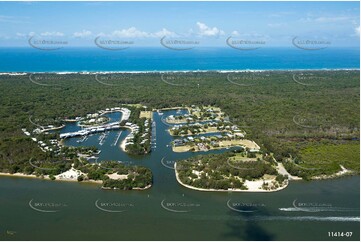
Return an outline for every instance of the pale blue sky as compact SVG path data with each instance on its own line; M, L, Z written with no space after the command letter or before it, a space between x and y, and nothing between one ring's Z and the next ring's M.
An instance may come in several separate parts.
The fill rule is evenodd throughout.
M238 36L244 38L253 38L265 40L270 46L288 46L293 37L298 36L327 39L335 46L359 46L359 30L360 26L359 7L359 2L0 2L0 46L26 46L28 38L33 35L65 39L73 46L92 46L96 37L100 35L127 38L136 38L142 45L159 46L159 39L164 36L183 36L184 38L200 40L205 45L223 46L228 36Z

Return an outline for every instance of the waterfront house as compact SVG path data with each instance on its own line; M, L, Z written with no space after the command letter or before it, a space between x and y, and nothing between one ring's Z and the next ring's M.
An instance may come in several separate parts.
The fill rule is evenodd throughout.
M183 146L184 145L183 141L179 139L175 139L173 142L174 146L177 146L175 147L179 146Z

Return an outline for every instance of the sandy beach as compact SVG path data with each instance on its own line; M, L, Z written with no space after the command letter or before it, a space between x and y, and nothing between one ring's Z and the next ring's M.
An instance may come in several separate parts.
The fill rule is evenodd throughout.
M122 150L124 152L126 152L126 147L125 142L126 144L126 138L132 133L129 133L122 141L119 146ZM133 130L129 127L123 126L121 127L124 128L128 129L132 131Z
M77 170L72 167L72 168L66 171L55 176L56 180L71 181L77 181L78 176L83 175L83 176L87 175L85 174L79 170Z
M44 176L44 178L38 177L35 175L30 175L22 173L8 173L0 172L0 176L18 177L25 178L30 178L45 179L49 179L48 177Z
M126 152L126 144L125 146L126 140L126 136L122 141L119 146L122 150L124 152Z
M78 182L77 177L76 175L78 170L72 170L73 168L63 173L59 174L54 177L57 178L53 181L59 181L74 182ZM48 175L42 176L44 177L34 175L30 175L22 173L16 173L10 174L12 173L6 173L0 172L0 176L16 177L21 178L31 178L40 179L51 180ZM81 182L84 183L96 183L100 184L103 182L101 181L89 180L85 180Z

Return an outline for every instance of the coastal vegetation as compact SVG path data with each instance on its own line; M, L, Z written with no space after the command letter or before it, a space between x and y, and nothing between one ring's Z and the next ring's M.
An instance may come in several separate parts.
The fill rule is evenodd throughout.
M209 189L226 190L231 189L248 190L248 187L244 185L246 180L251 181L267 178L273 178L275 183L277 183L274 189L280 187L287 178L279 174L275 168L274 163L264 160L261 155L247 155L246 150L240 150L233 152L229 152L222 154L202 155L183 160L177 162L176 171L181 182L185 184L196 188Z
M300 153L300 157L291 158L291 157L284 162L285 168L293 175L301 177L304 179L308 180L321 175L331 176L336 173L341 171L346 168L349 172L346 174L356 174L359 170L359 164L355 161L360 160L360 151L359 153L360 146L359 142L352 141L339 144L336 142L326 142L321 143L317 142L312 142L300 145L301 146Z
M63 124L63 120L70 120L93 113L106 107L114 107L123 104L139 103L147 106L148 110L174 107L209 106L221 108L225 116L220 118L227 119L246 132L247 138L259 144L264 154L272 154L276 161L282 162L290 173L310 179L315 176L337 172L341 169L340 165L359 174L359 156L355 155L359 150L359 113L354 111L359 109L359 70L345 70L342 71L267 71L254 74L250 72L236 73L201 72L191 74L196 78L177 78L178 73L169 73L175 76L172 80L176 86L162 81L161 73L144 73L122 74L123 79L107 78L107 85L97 82L94 74L35 74L43 76L41 85L32 82L28 75L0 75L0 160L0 170L4 172L15 171L30 172L29 160L40 161L49 164L58 160L60 154L45 152L29 137L21 129L32 130L50 125L57 127ZM145 143L142 147L136 145L127 147L130 153L138 154L150 151L149 144ZM139 125L144 124L146 117L139 119L140 112L147 109L137 105L139 111L130 119ZM71 163L77 153L69 150L64 159ZM58 130L53 135L50 139L57 138ZM48 141L39 137L40 140Z
M138 166L127 166L118 162L114 161L104 161L99 164L93 164L86 162L77 162L74 167L87 175L80 177L81 181L91 180L98 181L102 181L102 187L106 189L118 189L125 190L140 189L144 189L150 187L152 183L152 173L150 169L144 167Z

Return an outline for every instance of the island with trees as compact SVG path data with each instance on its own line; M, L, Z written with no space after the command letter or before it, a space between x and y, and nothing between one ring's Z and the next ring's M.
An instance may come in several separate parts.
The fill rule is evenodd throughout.
M277 163L270 157L257 153L250 153L244 149L241 149L221 154L200 155L189 159L177 161L175 170L177 181L181 184L189 188L202 191L248 191L252 192L277 191L285 188L288 184L288 176L279 173L277 169Z

